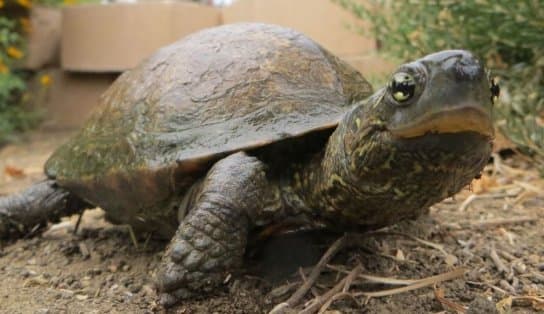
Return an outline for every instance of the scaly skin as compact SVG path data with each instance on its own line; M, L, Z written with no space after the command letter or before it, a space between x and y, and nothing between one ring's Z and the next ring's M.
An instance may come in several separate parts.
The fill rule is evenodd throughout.
M43 226L49 221L58 221L61 217L80 212L87 208L87 204L75 197L70 195L68 191L57 186L54 180L46 180L33 185L21 193L6 197L0 198L0 238L4 238L8 237L13 238L17 235L23 235L36 226Z
M200 192L195 198L193 207L178 229L165 253L157 278L158 287L161 292L160 302L166 306L174 304L180 299L200 291L210 291L225 279L227 272L241 265L246 246L249 227L260 219L271 219L280 213L281 202L278 190L266 179L266 166L255 157L250 157L243 153L235 153L218 162L211 168L203 182Z

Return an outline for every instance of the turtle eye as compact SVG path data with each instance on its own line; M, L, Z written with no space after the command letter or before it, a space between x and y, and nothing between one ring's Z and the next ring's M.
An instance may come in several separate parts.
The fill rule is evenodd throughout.
M391 93L394 99L398 102L403 102L407 101L414 96L416 85L415 80L413 76L409 74L404 72L393 74L393 78L391 84Z

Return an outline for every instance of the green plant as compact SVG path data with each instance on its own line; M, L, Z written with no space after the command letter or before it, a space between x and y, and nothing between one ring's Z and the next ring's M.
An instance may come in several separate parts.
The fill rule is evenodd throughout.
M33 72L21 70L20 65L25 54L26 36L32 30L28 16L33 5L51 6L56 7L81 3L87 3L98 2L98 0L0 0L0 145L10 139L17 133L27 130L38 122L41 114L38 112L24 109L30 107L28 104L31 99L36 99L45 94L52 79L47 75L43 75L39 72ZM41 87L34 95L30 95L27 90L27 82L37 75L40 76L39 80Z
M369 32L378 39L383 51L392 56L406 60L415 58L434 51L461 48L470 50L484 59L492 74L498 76L503 93L497 106L497 126L522 151L534 157L544 170L544 0L521 0L517 1L505 0L467 0L463 1L445 0L394 1L390 0L361 1L355 0L333 0L359 18L369 22L370 27L362 32Z
M26 88L26 84L23 71L15 70L14 66L23 56L24 39L22 35L16 20L2 16L0 19L0 143L7 141L14 132L21 131L28 129L36 119L35 115L24 110L22 105Z

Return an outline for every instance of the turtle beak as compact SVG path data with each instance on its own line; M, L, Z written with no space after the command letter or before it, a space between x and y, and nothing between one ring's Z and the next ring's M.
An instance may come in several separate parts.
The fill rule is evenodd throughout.
M412 122L399 128L391 130L392 134L397 137L410 138L424 135L428 133L448 133L471 132L475 132L490 138L494 138L494 129L490 113L484 110L480 106L472 104L464 104L454 107L445 109L427 114Z

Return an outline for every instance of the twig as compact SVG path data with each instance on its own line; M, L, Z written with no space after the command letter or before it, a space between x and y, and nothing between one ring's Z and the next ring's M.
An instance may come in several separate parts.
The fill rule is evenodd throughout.
M499 250L496 252L505 259L509 261L510 262L515 261L513 260L518 260L518 258L508 252L503 249Z
M315 282L320 274L322 270L332 257L340 250L344 247L347 241L348 236L344 235L334 242L325 253L322 257L318 263L312 270L312 271L307 279L295 292L286 302L290 307L295 307L300 301L304 295L308 292Z
M342 292L348 292L349 289L352 283L355 278L362 270L362 267L359 263L348 275L346 278Z
M133 229L132 226L127 224L126 226L128 230L129 234L130 237L132 241L135 248L138 249L139 247L137 239Z
M299 274L302 280L303 284L306 283L307 279L307 278L302 267L299 267ZM316 297L320 294L316 291L315 287L311 287L310 290L310 291L314 297Z
M502 279L499 282L500 287L507 291L511 294L515 295L516 293L516 289L509 283L506 280Z
M73 231L73 235L76 235L80 226L82 219L84 211L80 212L82 213L79 213L77 221Z
M321 296L314 299L306 308L299 312L299 314L308 314L315 313L320 307L326 303L331 299L337 294L347 287L349 290L349 286L353 280L358 274L362 269L361 265L357 265L350 273L339 282L331 289L327 292Z
M485 285L492 289L504 295L511 295L508 292L494 285L490 284L487 284Z
M515 180L514 183L515 184L521 187L527 191L530 191L537 194L541 194L543 193L543 189L535 186L529 183Z
M442 245L425 240L422 239L405 233L400 232L378 231L373 231L375 232L371 232L364 234L367 235L388 235L401 236L409 238L415 241L433 248L439 251L446 256L450 255L444 250L444 249Z
M320 309L318 313L318 314L322 314L325 313L333 302L344 298L351 298L353 301L359 305L361 304L357 301L357 300L353 295L353 294L346 292L341 292L336 294L325 303Z
M503 198L516 196L506 193L497 193L495 194L472 194L465 199L461 204L458 209L459 212L462 212L466 210L470 204L477 200Z
M544 296L511 296L512 300L515 301L529 301L536 302L542 305L544 305Z
M532 191L525 190L525 191L521 193L516 197L512 203L512 205L517 205L521 204L528 198L536 195L537 194Z
M466 268L459 268L452 271L438 275L429 277L419 280L413 284L404 287L384 290L380 291L372 292L359 292L353 295L355 296L379 297L392 295L410 291L429 286L445 281L457 278L463 276Z
M497 254L497 253L494 246L492 246L490 250L489 255L491 259L495 265L498 270L502 273L508 273L508 269L504 264Z
M463 306L445 298L443 290L438 288L435 285L434 289L434 293L435 297L443 306L444 307L452 309L459 313L463 314L467 312L467 308Z
M536 222L540 218L534 217L524 216L526 217L519 217L500 219L495 219L478 222L472 223L467 226L471 228L482 229L491 228L500 226L505 225L517 224L521 224L529 222Z
M146 250L149 242L152 236L152 235L151 231L147 236L144 242L142 249L144 251Z
M291 282L293 283L288 283L279 287L275 288L267 294L267 297L274 299L284 295L291 291L292 289L293 291L295 287L298 286L299 282Z
M403 279L399 279L387 277L374 276L374 275L359 274L358 277L364 280L374 283L386 284L391 285L397 285L404 286L413 284L419 281L420 280ZM332 265L327 265L327 267L333 270L344 273L350 273L346 270L342 269L339 267Z

